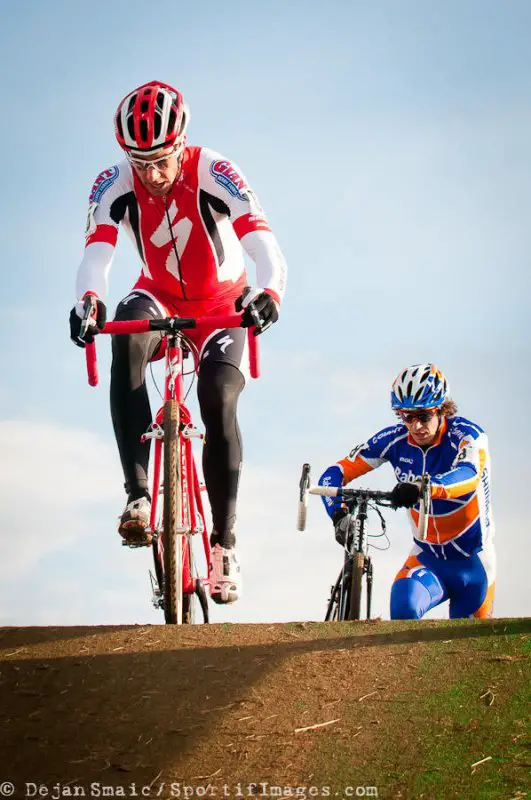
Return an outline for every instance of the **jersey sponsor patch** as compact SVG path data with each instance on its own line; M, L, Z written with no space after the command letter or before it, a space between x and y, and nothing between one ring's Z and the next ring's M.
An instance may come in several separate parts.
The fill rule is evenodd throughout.
M210 171L216 182L233 196L243 201L249 200L246 191L248 188L245 181L234 168L231 163L225 160L217 160L210 165Z
M96 179L92 188L89 198L89 204L98 204L100 201L103 195L117 179L119 174L119 168L116 166L113 167L100 173Z

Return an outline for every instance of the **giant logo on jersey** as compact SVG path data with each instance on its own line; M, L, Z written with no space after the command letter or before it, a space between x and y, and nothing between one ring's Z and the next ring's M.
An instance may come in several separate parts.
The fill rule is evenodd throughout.
M404 425L398 425L394 427L387 428L382 431L377 435L372 438L372 443L377 444L381 440L385 438L390 437L398 432L402 433L404 430Z
M213 162L210 166L210 172L217 183L229 192L232 196L244 201L249 199L246 193L248 187L245 181L234 168L232 164L225 160L220 160Z
M119 174L119 170L117 166L114 166L100 173L96 179L92 188L89 198L89 204L95 203L96 204L100 202L101 198L105 192L116 180Z

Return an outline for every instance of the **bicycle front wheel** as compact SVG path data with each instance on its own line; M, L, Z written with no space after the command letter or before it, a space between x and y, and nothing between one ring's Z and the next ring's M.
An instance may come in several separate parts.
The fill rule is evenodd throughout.
M163 423L164 439L164 477L163 530L164 594L164 611L166 624L183 624L183 535L177 531L182 528L182 497L180 480L181 460L179 429L180 410L178 402L172 399L165 402Z
M365 565L365 555L359 552L355 552L352 559L352 575L351 588L350 607L349 620L359 620L361 613L361 605L362 583Z

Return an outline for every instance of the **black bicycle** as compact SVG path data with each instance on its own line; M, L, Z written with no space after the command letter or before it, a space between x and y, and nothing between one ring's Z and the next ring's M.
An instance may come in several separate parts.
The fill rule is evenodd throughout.
M376 537L386 537L386 522L378 507L386 507L394 509L391 492L357 488L310 486L310 465L304 463L299 488L299 501L297 525L298 530L303 531L306 525L308 494L333 497L341 500L347 511L344 521L344 563L337 579L332 588L324 621L360 620L363 589L365 583L366 595L366 619L371 619L371 605L374 571L372 559L368 552L370 546L375 546L369 540ZM430 478L425 473L420 480L420 494L418 530L418 538L422 540L426 539L430 497ZM375 534L370 532L367 524L368 514L371 509L379 516L381 533Z

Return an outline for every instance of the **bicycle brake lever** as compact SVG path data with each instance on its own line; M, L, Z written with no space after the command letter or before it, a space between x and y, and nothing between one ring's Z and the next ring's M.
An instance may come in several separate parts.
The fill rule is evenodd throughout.
M90 324L90 320L93 313L93 304L91 295L87 295L84 301L84 311L81 323L80 330L78 337L81 341L84 341L84 338L88 330Z
M250 303L247 307L253 320L255 325L260 332L262 332L267 329L264 326L264 321L261 317L254 303Z

